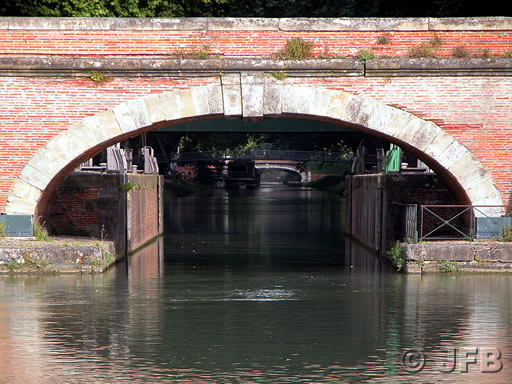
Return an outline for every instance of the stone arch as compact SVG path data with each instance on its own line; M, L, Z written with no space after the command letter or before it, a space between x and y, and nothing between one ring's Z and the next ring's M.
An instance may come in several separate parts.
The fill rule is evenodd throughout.
M493 177L470 150L435 124L366 97L326 88L284 84L270 77L241 76L237 75L222 76L220 84L193 87L157 94L126 102L78 122L52 139L35 153L18 175L8 194L5 210L6 214L38 214L45 211L45 205L58 185L71 170L81 162L110 145L143 132L189 119L238 116L248 119L257 119L267 117L294 117L320 120L346 125L383 138L403 146L425 162L444 178L452 188L459 201L479 205L503 205L502 197L494 182ZM505 211L498 207L491 213L499 215Z

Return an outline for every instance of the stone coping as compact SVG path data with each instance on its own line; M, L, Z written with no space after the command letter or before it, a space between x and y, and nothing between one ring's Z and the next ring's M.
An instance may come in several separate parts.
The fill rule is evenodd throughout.
M408 76L510 76L512 73L512 58L506 58L414 58L400 57L398 58L374 59L366 62L365 71L365 76L395 76L399 77Z
M48 242L14 238L0 239L0 274L23 273L70 273L74 274L93 273L102 273L116 262L115 245L110 241L100 241L88 238L75 238L54 238Z
M33 17L5 17L0 19L0 29L7 30L107 30L120 31L127 30L202 31L431 31L512 30L512 17L478 17L456 18L55 18Z
M402 244L401 246L404 251L405 262L404 271L408 273L443 272L443 265L452 267L454 272L512 272L512 243L493 240L476 240L474 241L448 241L430 242L414 244Z
M287 76L301 77L316 76L363 76L374 77L383 76L396 77L421 76L512 76L512 58L453 58L431 59L390 58L369 60L364 65L358 58L336 59L312 59L300 61L289 61L259 58L222 58L200 59L180 59L165 57L82 57L60 56L0 56L0 75L34 77L38 76L87 77L93 72L103 72L111 76L122 77L146 76L150 77L167 76L218 76L227 72L285 72Z

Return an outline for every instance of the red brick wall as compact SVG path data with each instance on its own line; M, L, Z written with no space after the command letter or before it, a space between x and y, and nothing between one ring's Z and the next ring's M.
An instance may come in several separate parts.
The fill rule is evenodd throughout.
M56 191L52 203L51 210L48 214L52 223L45 223L50 225L53 233L55 234L76 235L101 237L99 231L90 231L90 226L98 227L99 222L97 209L89 209L87 202L96 202L98 199L98 188L85 188L83 191L63 186Z
M327 53L354 56L363 48L371 49L379 55L394 56L406 55L410 47L430 40L435 33L428 31L306 31L290 32L278 30L269 31L153 30L40 30L0 29L0 60L4 57L35 55L111 56L138 56L167 55L178 50L190 51L206 45L212 53L227 57L269 57L282 47L287 39L300 37L314 44L313 54ZM512 91L512 77L379 77L288 77L285 83L299 83L338 89L372 98L390 105L395 105L433 121L457 138L476 154L482 163L490 169L506 204L512 196L512 148L510 95ZM184 77L176 78L154 77L114 77L111 81L100 86L85 78L0 76L0 212L4 208L7 195L18 173L35 152L51 138L81 119L117 105L149 94L217 82L219 77ZM466 45L473 54L480 54L487 48L492 55L502 55L512 47L512 30L462 30L436 31L444 44L435 52L446 57L456 45ZM390 45L378 45L377 38L387 32L392 40Z
M432 31L246 31L146 31L113 31L53 30L49 31L33 30L0 30L0 51L5 54L16 55L69 55L92 56L119 55L168 55L178 51L185 52L195 51L199 48L207 46L212 54L227 57L269 57L282 48L288 39L298 38L313 43L313 55L328 54L355 56L363 49L370 49L380 56L405 56L412 46L430 41L434 35ZM503 55L512 45L512 31L473 30L469 31L458 30L454 31L435 31L436 35L442 39L443 45L434 51L441 56L449 56L453 48L459 45L465 45L472 54L482 54L486 48L494 56ZM386 45L378 44L377 39L385 33L389 35L391 43Z

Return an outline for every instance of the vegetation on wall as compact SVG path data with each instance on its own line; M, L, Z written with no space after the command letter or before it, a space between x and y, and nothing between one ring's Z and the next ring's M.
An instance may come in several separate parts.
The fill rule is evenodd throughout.
M393 245L386 253L390 261L394 264L398 271L402 269L405 264L405 253L402 247L401 246L399 241L396 241Z
M276 53L276 58L284 60L302 60L310 58L312 55L311 48L312 50L312 43L303 40L299 38L292 38L294 39L287 40L284 47Z

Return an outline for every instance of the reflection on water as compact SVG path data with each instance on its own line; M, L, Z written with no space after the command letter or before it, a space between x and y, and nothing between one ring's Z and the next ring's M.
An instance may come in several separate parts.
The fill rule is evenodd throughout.
M173 262L198 263L304 263L342 264L344 241L341 214L344 207L343 201L335 196L307 189L267 186L254 191L233 191L217 190L207 198L194 196L182 199L177 199L167 206L167 232L173 236L166 236L166 249L170 250L168 256Z
M407 276L390 272L359 244L345 243L341 232L342 202L325 193L299 190L294 201L294 192L280 190L273 194L263 191L250 192L249 200L235 193L180 199L169 206L164 256L162 240L153 244L106 274L94 276L0 276L0 383L183 382L305 382L462 382L497 383L510 381L511 363L512 276L488 275L441 275ZM430 356L440 356L440 348L489 347L500 348L504 369L498 374L479 374L478 366L470 364L470 373L440 373ZM423 372L413 375L405 371L400 360L403 352L413 346L430 354Z

